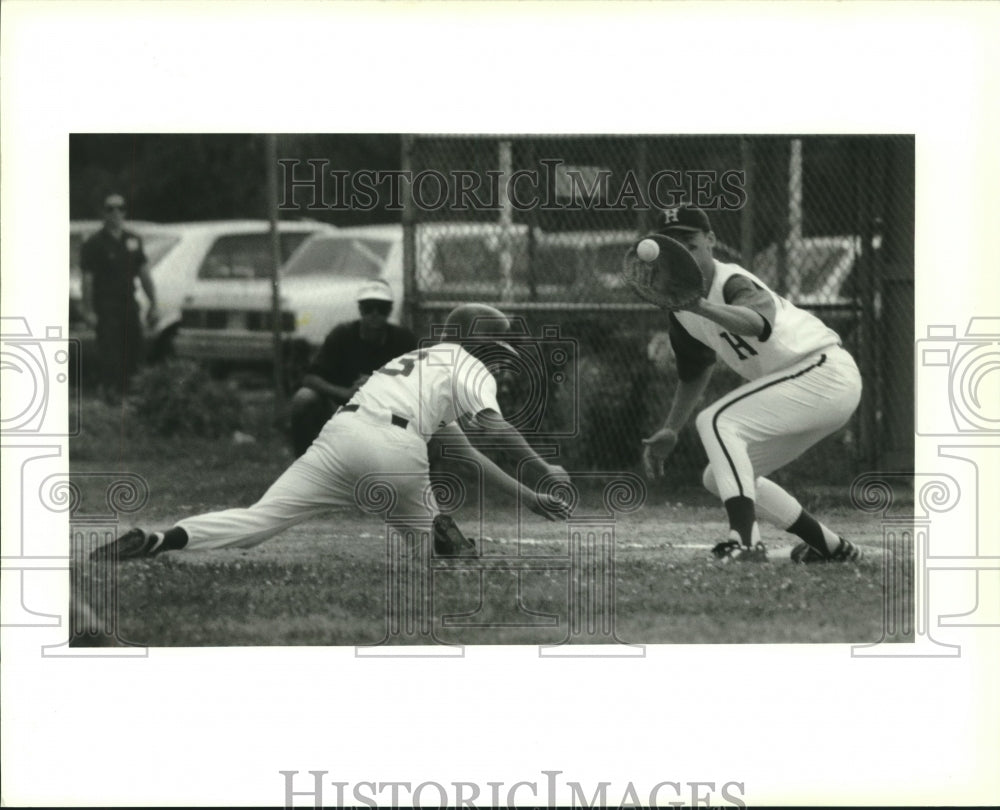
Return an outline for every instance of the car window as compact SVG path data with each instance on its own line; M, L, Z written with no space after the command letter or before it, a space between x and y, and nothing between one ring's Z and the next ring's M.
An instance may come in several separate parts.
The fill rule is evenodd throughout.
M439 274L443 284L494 281L501 279L501 251L498 239L476 235L450 235L435 242L430 260L432 271ZM515 279L527 276L527 246L524 238L515 238L511 247L512 274Z
M621 258L631 243L627 241L618 243L612 242L589 244L582 240L573 244L540 242L536 247L534 270L538 283L561 286L569 286L575 283L585 286L596 281L603 273L616 272L621 263Z
M272 265L271 252L271 238L269 232L246 234L233 234L217 237L199 269L198 274L199 279L263 279L270 278ZM280 233L281 261L286 261L293 251L309 236L309 232Z
M341 237L316 239L304 247L284 268L283 274L287 276L332 276L361 279L376 278L382 274L385 260L393 244L392 240L386 239Z

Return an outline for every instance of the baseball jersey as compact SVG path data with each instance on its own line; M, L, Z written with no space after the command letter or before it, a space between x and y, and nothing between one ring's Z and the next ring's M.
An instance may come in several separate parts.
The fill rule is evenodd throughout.
M817 352L840 343L839 336L814 315L798 308L772 291L755 276L738 265L715 261L715 278L706 297L710 303L725 304L724 291L727 282L736 274L748 278L756 288L763 290L772 298L775 310L773 323L766 320L761 336L734 335L728 332L715 322L687 311L679 311L671 314L671 342L677 357L679 371L683 368L682 379L690 377L719 357L744 379L753 380L788 367Z
M394 415L408 419L426 441L436 431L462 416L473 416L487 409L500 413L496 397L497 389L496 380L483 363L457 344L446 342L403 354L375 371L349 402L365 411L386 415L387 419Z

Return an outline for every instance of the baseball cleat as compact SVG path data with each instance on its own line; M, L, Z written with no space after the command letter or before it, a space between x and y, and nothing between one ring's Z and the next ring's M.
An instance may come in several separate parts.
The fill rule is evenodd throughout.
M803 542L795 546L791 553L791 560L796 563L807 564L833 562L858 562L863 556L860 548L844 538L840 538L840 544L836 550L828 555L824 555L811 546Z
M720 542L713 547L712 553L715 558L721 560L730 559L734 553L740 549L740 542L734 539Z
M716 544L712 550L713 556L721 562L768 562L768 557L766 548L762 542L758 542L754 547L742 546L737 540L732 539Z
M470 557L479 556L474 540L467 539L449 515L440 514L433 520L434 548L434 554L438 556L455 557Z
M118 561L150 557L154 556L164 550L162 536L146 535L144 531L138 528L133 528L113 542L94 550L89 559L105 561L114 560Z
M739 562L749 562L756 563L768 561L768 556L766 548L763 543L758 541L753 547L745 547L740 550L739 555L735 558Z

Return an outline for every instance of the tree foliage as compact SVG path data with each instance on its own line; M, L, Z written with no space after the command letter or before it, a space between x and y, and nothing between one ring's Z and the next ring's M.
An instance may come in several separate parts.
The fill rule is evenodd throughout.
M99 218L103 196L115 190L127 196L130 218L166 222L268 217L265 135L255 134L77 134L70 136L70 219ZM362 169L393 170L400 166L400 136L394 134L278 135L278 158L329 160L329 168L355 172ZM303 212L303 216L340 225L397 221L399 212L370 211Z

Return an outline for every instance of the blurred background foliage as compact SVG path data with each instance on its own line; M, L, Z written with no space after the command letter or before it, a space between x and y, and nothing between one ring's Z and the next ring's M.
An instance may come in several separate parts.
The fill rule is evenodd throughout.
M266 184L264 135L239 134L75 134L70 136L70 219L98 219L103 197L114 190L127 196L130 218L160 222L176 222L243 218L266 219L269 213ZM279 141L281 159L327 159L333 168L354 172L362 169L399 170L401 158L401 136L392 134L280 135ZM376 209L368 212L350 211L308 211L307 217L341 226L399 221L399 213Z

